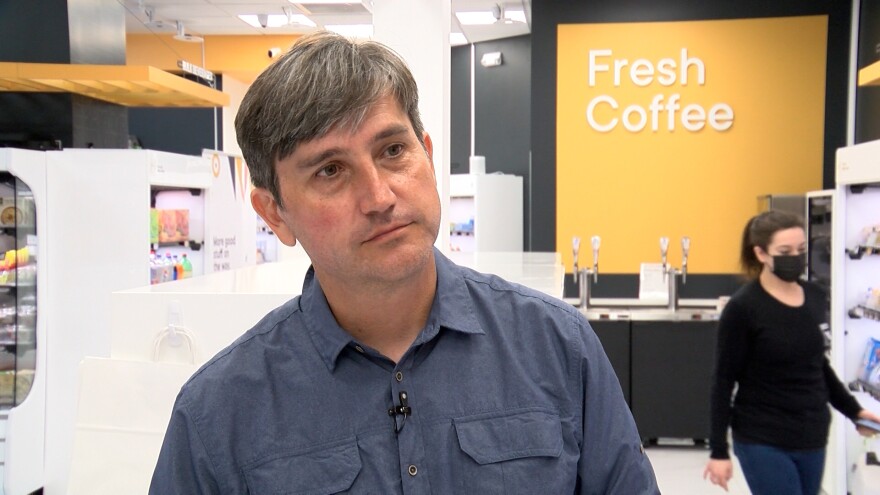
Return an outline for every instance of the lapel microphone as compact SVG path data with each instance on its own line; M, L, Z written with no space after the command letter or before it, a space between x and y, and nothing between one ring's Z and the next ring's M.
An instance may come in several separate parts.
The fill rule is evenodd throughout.
M408 403L407 393L404 390L399 393L399 405L388 408L388 415L391 417L394 424L394 430L396 434L403 430L407 416L412 415L412 410ZM399 425L398 425L396 416L402 415L403 419Z

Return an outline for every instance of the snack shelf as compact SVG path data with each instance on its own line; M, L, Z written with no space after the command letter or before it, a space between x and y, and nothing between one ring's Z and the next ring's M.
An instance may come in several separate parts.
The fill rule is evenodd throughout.
M879 387L859 378L858 384L864 391L870 395L876 400L880 401L880 387Z
M860 245L855 248L845 250L850 259L856 260L860 259L864 256L876 256L880 255L880 246L874 246Z
M847 311L850 318L858 319L865 318L873 320L880 321L880 309L873 308L862 305L858 305Z

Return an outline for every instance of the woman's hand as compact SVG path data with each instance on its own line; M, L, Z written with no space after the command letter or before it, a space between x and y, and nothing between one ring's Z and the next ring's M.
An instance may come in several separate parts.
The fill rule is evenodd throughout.
M709 479L712 483L721 487L726 491L728 491L728 481L732 478L733 472L732 460L716 459L710 459L704 471L703 475L704 479Z
M859 412L858 417L860 419L864 419L880 423L880 416L866 409L863 409ZM879 433L875 430L865 427L856 424L856 428L859 433L863 436L868 437L872 437Z

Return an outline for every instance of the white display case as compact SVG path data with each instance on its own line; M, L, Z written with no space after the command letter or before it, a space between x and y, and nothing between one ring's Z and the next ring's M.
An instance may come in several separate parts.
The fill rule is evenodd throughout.
M873 313L863 309L868 289L880 287L880 250L865 249L866 229L880 228L880 140L838 149L836 157L836 176L837 184L833 209L834 220L832 226L832 324L831 363L840 379L847 384L858 382L866 345L870 338L880 339L880 311ZM865 442L858 434L850 422L835 414L829 441L828 463L832 464L823 483L830 494L852 492L854 478L865 475L855 470L857 456L864 455ZM863 407L880 414L880 387L875 387L874 394L863 392L854 393Z
M273 309L301 293L302 285L311 261L304 254L284 261L250 266L231 271L209 274L198 278L113 292L111 296L112 347L110 355L115 359L138 360L151 360L156 335L167 327L172 311L181 311L183 323L192 335L195 343L195 360L197 364L205 361L228 345ZM506 279L546 293L558 298L562 296L564 269L560 255L556 253L489 252L485 253L450 253L450 259L460 265L501 276Z
M16 214L10 221L3 220L3 236L11 236L16 249L26 248L29 259L26 266L36 272L24 278L16 274L14 280L6 279L0 289L4 298L12 298L13 315L3 315L5 319L12 316L13 334L5 336L8 344L3 346L4 351L11 354L14 360L12 368L4 371L4 383L0 388L9 385L11 394L0 407L0 439L3 445L0 449L0 480L7 494L28 493L42 486L43 476L45 410L47 390L46 358L47 318L46 304L47 290L47 247L46 214L47 204L46 163L44 153L12 149L0 149L0 170L10 187L3 187L15 197L3 196L4 212L8 207L19 208L25 215ZM21 298L34 296L39 305L32 303L34 313L29 315L31 326L20 321ZM29 206L25 208L16 204L21 190L27 190ZM8 199L12 199L12 205L6 205ZM26 246L20 246L22 239Z
M211 167L207 159L146 150L92 150L80 149L44 152L4 149L0 153L0 168L23 182L32 193L35 225L28 244L31 258L36 260L36 286L37 314L33 384L23 401L18 396L0 428L5 434L3 481L5 495L29 494L40 488L48 495L66 493L77 399L77 367L85 356L110 356L110 294L115 291L149 284L150 210L152 195L156 190L202 190L211 185Z
M450 176L450 203L448 213L450 236L450 250L455 251L469 252L504 251L513 252L522 251L523 241L523 185L521 176L497 174L455 174Z

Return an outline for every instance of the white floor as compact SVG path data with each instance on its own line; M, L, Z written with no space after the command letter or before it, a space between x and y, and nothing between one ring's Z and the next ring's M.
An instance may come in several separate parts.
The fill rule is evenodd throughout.
M691 446L670 446L660 445L646 448L646 452L653 466L661 493L675 495L710 495L714 494L743 495L749 495L750 493L737 461L733 457L734 467L734 474L728 486L728 492L704 479L702 475L709 458L709 452L707 448L699 448Z

